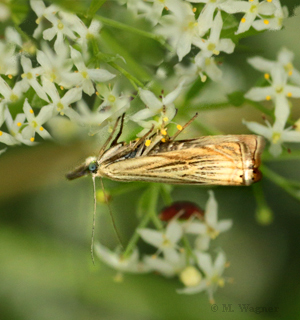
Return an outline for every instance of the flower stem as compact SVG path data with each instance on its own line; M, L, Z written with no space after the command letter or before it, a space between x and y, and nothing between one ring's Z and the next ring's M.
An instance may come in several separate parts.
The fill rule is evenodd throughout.
M261 169L262 173L269 179L274 183L276 184L286 191L286 192L299 201L300 201L300 190L296 190L295 187L300 188L300 183L296 181L288 180L285 178L279 175L267 167L263 165L262 164Z
M154 184L154 183L149 185L149 204L148 209L145 215L136 229L127 246L123 255L124 259L128 257L131 253L135 247L140 237L139 233L137 231L138 229L145 228L147 225L151 220L158 229L162 229L163 227L162 223L158 218L156 214L156 209L159 193L159 191L161 187L159 184Z
M166 40L162 36L151 33L131 26L122 23L102 16L95 15L95 17L94 18L100 21L104 24L112 27L130 32L153 40L158 42L170 51L174 51L172 47L166 43Z

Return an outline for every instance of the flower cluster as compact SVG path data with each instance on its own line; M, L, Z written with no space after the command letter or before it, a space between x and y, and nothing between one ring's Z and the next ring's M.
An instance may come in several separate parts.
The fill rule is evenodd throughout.
M191 78L191 76L200 76L202 81L205 81L208 75L213 81L221 81L222 73L218 67L214 57L221 53L219 52L232 53L235 45L230 38L221 39L221 31L223 27L223 22L221 11L231 14L242 13L244 14L240 20L236 34L244 33L252 27L257 30L278 30L282 28L283 19L289 15L286 7L281 7L279 0L268 0L259 2L259 0L240 1L232 0L218 0L214 1L202 0L188 0L189 3L179 0L149 0L145 2L144 0L121 0L122 4L127 3L127 8L133 11L135 15L148 19L156 27L155 31L169 40L180 61L191 51L193 45L201 51L193 58L190 65L186 68L178 64L178 72L186 78ZM198 7L192 7L190 3L197 4L201 3L205 5Z
M291 103L290 98L300 98L300 72L294 68L292 63L294 56L292 52L285 48L282 48L278 54L277 61L272 61L259 57L250 58L248 61L254 68L265 73L264 76L269 85L262 87L255 87L249 90L245 95L246 98L255 101L271 100L274 104L274 112L275 120L272 126L266 119L266 126L255 122L244 122L250 130L267 138L271 142L269 150L272 155L276 157L282 153L282 143L287 142L300 142L300 132L292 129L298 128L295 126L289 126L286 128L289 118L291 107Z
M189 205L189 212L186 216L187 204L179 204L180 210L172 215L168 214L168 218L163 220L168 220L166 226L156 230L148 228L138 228L137 231L142 240L156 248L156 252L152 255L144 255L141 259L136 246L129 256L118 251L116 252L109 251L106 247L98 243L95 248L98 256L101 260L110 266L119 271L118 278L120 280L120 273L126 272L137 273L142 273L154 271L166 277L173 277L177 276L185 286L183 289L179 289L177 293L186 294L192 294L207 290L210 302L213 302L213 294L216 290L218 286L223 286L225 282L222 274L226 265L226 257L223 251L219 251L214 262L212 262L212 257L207 251L209 248L211 240L215 239L219 234L231 228L232 224L232 220L224 220L218 221L218 205L214 195L213 191L209 191L209 198L203 215L199 213L198 207ZM172 206L164 210L172 210Z

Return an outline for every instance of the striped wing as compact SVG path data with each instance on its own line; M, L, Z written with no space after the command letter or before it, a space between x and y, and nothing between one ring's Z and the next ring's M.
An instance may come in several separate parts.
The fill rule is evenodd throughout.
M260 179L258 168L260 161L260 155L264 145L264 141L262 137L253 135L247 135L233 136L230 135L226 136L211 136L188 140L184 140L167 143L161 143L156 147L146 156L142 156L105 164L100 169L100 174L114 180L127 181L147 181L177 184L229 185L248 185Z

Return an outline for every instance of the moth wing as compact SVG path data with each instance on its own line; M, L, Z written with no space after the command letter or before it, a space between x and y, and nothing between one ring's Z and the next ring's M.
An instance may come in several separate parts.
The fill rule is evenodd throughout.
M243 136L215 136L188 140L176 141L171 144L163 144L151 151L148 155L114 162L103 165L100 169L100 174L113 180L128 181L147 181L177 184L229 185L247 185L259 180L259 174L254 173L259 164L259 157L263 140L260 142L260 137L253 135L245 135Z

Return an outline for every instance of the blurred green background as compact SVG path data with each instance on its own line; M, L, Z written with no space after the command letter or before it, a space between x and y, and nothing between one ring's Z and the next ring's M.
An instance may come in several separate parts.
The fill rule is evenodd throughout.
M213 243L213 248L223 247L231 266L225 272L225 276L235 280L216 293L215 298L217 307L212 308L205 293L189 296L177 295L175 289L182 287L178 280L166 279L155 274L141 275L126 275L122 284L112 281L116 272L103 264L96 258L95 266L91 263L90 249L92 218L92 181L87 178L72 182L66 181L64 174L82 161L88 155L98 152L100 142L96 146L87 139L63 144L44 143L36 147L14 147L0 157L0 319L16 320L79 319L215 319L297 319L300 315L300 231L300 208L298 202L265 178L261 182L267 201L274 213L274 222L268 226L260 226L255 220L256 204L251 187L214 187L215 195L219 205L219 216L224 219L231 218L234 222L233 229L219 236ZM258 52L265 52L264 57L275 59L277 52L283 45L296 53L295 66L300 69L299 15L286 21L286 28L279 32L268 32L243 41L246 46L255 45ZM247 107L203 112L201 118L226 133L246 132L240 122L242 118L259 118L260 114ZM119 232L125 241L129 239L137 222L135 215L136 201L140 190L112 198L111 206L116 219ZM106 205L98 205L96 231L96 239L113 249L116 243ZM204 208L208 188L183 186L174 188L172 195L175 200L190 200ZM280 175L300 181L300 162L295 160L269 162L265 163ZM278 307L278 312L264 312L259 314L241 311L238 304L249 304L253 307ZM300 116L299 101L294 100L294 119ZM290 14L298 1L281 1L289 6ZM117 183L105 180L105 185L108 189L118 187ZM223 305L230 306L234 312L227 312ZM158 211L164 206L160 201Z

